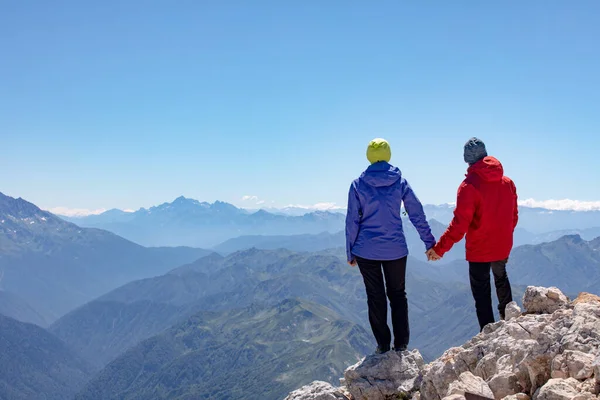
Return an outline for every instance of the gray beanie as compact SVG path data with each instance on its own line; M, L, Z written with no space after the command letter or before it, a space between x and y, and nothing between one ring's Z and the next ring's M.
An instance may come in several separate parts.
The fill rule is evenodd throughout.
M470 165L474 164L482 159L487 156L487 153L484 142L479 139L474 137L467 141L464 147L464 161Z

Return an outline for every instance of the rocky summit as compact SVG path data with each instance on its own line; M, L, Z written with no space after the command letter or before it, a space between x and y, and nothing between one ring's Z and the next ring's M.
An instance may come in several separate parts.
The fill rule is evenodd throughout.
M506 319L486 326L483 331L462 346L449 349L439 358L426 365L418 350L371 355L346 370L339 389L322 382L314 382L289 394L285 400L389 400L393 399L436 400L460 400L472 398L515 400L576 400L599 399L600 389L600 297L583 292L571 302L559 289L529 286L523 297L523 312L514 301L507 308Z

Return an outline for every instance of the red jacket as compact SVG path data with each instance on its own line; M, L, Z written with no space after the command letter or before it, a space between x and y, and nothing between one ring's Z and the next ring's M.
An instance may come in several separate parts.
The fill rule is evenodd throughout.
M471 262L490 262L503 260L508 258L513 245L513 233L518 221L517 194L515 185L511 179L503 175L503 168L501 164L496 158L489 156L469 167L466 178L459 187L457 195L457 203L453 219L448 228L433 249L441 257L466 235L466 259Z

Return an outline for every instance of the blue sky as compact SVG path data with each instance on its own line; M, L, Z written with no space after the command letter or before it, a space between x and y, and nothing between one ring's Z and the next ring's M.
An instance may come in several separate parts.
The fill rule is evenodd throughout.
M241 201L242 196L255 196L267 205L345 203L349 184L366 166L365 146L372 137L385 137L392 143L393 159L425 203L452 202L466 168L462 160L462 145L470 136L480 136L516 182L521 198L599 201L600 67L600 2L546 0L491 2L463 1L240 1L31 1L5 2L0 17L0 192L26 198L41 206L95 209L147 207L183 195L206 201L222 200L250 207L255 200Z

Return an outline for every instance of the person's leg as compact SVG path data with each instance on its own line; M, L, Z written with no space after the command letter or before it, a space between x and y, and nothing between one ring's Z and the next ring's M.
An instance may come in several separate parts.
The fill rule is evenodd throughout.
M357 262L365 284L368 303L369 316L369 320L371 327L379 348L383 351L387 351L390 349L391 337L391 333L387 321L387 302L382 271L382 264L380 261L368 260L357 257Z
M397 350L401 350L405 349L409 342L410 334L408 312L408 305L405 287L405 279L406 273L407 257L392 261L384 261L383 266L385 277L387 292L387 296L390 301L394 338L394 346Z
M481 330L483 330L484 326L495 321L493 313L491 295L490 273L491 263L479 263L469 262L469 270L471 289L475 301L476 311Z
M498 307L501 319L505 319L505 309L508 304L512 301L512 292L510 283L507 274L506 269L506 265L508 260L500 260L502 261L491 262L491 268L493 273L498 301L499 302Z

